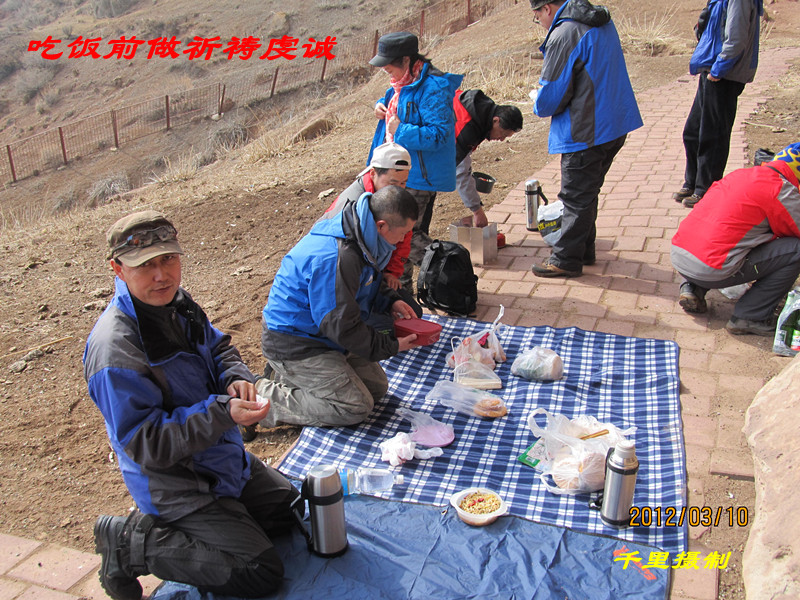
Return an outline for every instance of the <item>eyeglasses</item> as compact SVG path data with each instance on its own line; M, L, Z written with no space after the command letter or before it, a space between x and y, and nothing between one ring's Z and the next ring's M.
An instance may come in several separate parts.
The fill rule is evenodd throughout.
M128 236L122 243L118 245L112 250L112 254L116 254L120 249L127 248L133 249L147 247L158 242L173 241L177 239L177 231L172 225L163 225L153 229L137 231Z

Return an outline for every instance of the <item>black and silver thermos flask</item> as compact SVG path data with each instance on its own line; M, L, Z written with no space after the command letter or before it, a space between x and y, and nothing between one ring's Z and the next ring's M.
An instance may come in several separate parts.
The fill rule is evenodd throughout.
M607 524L618 527L626 527L629 523L635 485L639 464L636 456L634 441L623 440L614 447L609 449L606 460L606 471L601 510L601 518Z

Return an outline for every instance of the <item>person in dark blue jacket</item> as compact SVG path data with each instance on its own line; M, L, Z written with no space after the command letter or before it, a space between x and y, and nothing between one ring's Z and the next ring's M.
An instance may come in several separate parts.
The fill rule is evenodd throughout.
M258 402L253 377L227 336L214 327L201 309L181 286L181 250L175 227L161 213L143 210L116 221L107 235L117 292L89 335L83 359L89 394L102 413L110 443L136 508L126 517L99 516L94 531L97 551L101 554L100 583L114 600L141 600L142 588L137 577L147 574L195 586L205 593L238 597L261 597L280 586L284 567L269 537L288 530L294 521L289 505L299 494L286 478L245 450L237 424L250 425L267 416L270 404Z
M406 188L417 201L419 216L414 226L409 257L401 281L404 288L413 293L412 278L414 265L420 265L426 247L431 241L424 218L428 205L434 202L437 192L447 192L456 190L456 171L455 118L453 108L453 98L464 76L442 72L435 68L429 59L419 53L417 36L406 32L393 32L379 38L377 54L369 61L371 65L382 68L391 77L390 86L384 97L376 103L374 113L378 121L367 163L369 165L374 149L386 142L395 142L410 151L412 163Z
M398 243L403 239L417 218L417 208L413 197L400 186L388 185L372 194L368 192L317 222L283 259L270 290L268 301L262 312L262 351L268 362L265 377L257 381L258 394L271 401L271 410L261 424L270 428L280 423L317 426L353 425L363 421L388 391L387 377L379 362L414 346L415 335L396 338L371 325L386 315L390 324L398 318L415 318L416 314L397 292L384 284L382 273Z
M698 43L690 60L690 74L699 75L697 91L683 130L686 164L683 185L672 197L690 209L701 199L712 184L723 177L729 153L730 139L739 97L746 84L753 81L757 69L759 46L759 20L763 12L763 0L709 0L695 28Z
M583 266L595 264L596 219L600 189L615 157L624 144L627 134L643 124L628 75L618 35L607 8L592 5L586 0L530 0L536 18L548 33L540 49L544 57L539 90L535 92L534 113L540 117L551 117L548 149L551 154L561 154L561 190L558 196L564 206L560 239L553 245L551 257L542 264L533 264L533 274L542 277L576 277L581 275Z

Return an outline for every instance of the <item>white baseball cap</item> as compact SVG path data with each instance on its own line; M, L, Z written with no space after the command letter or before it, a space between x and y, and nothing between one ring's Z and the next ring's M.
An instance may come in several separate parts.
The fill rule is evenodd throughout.
M411 158L409 152L404 148L398 144L393 142L387 142L375 148L369 166L371 168L376 168L402 170L410 170L411 166Z

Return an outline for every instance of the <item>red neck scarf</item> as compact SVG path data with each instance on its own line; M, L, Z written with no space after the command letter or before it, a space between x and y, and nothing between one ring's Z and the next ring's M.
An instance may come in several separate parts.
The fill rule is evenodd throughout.
M418 78L424 64L420 59L414 63L412 68L406 71L400 79L391 78L390 82L390 86L395 90L387 108L385 119L387 123L392 116L397 115L397 109L400 91L405 86L413 82ZM385 138L387 142L394 142L394 136L389 131L387 126Z

